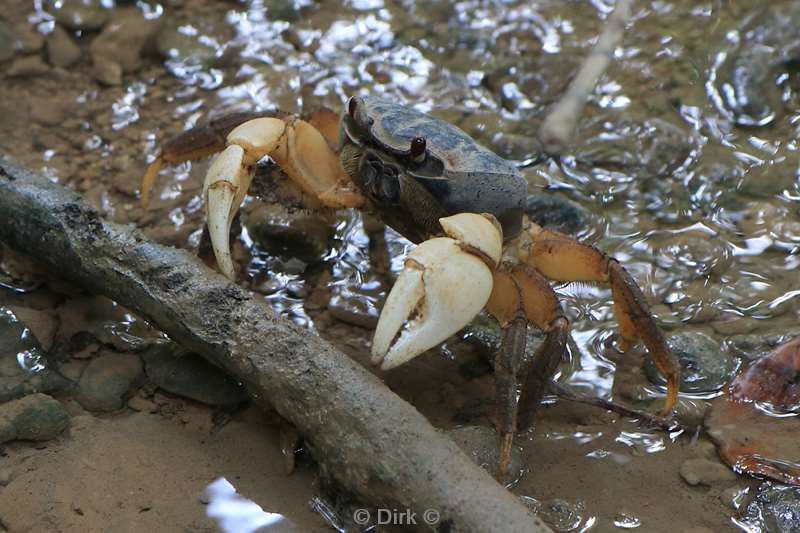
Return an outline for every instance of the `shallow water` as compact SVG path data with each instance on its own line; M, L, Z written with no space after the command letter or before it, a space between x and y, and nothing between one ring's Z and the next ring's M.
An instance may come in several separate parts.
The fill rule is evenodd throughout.
M75 187L114 220L135 223L162 242L197 250L201 240L203 162L185 163L162 172L149 212L137 205L138 178L164 138L228 111L275 109L301 113L322 105L336 110L353 94L380 94L452 122L521 167L533 192L549 191L581 204L590 215L577 236L618 258L639 282L665 332L705 332L724 356L750 361L798 332L797 254L800 232L798 75L773 64L763 89L769 109L764 127L743 128L731 81L732 61L758 47L758 5L662 0L637 3L630 29L589 103L573 149L560 160L536 164L535 134L548 106L557 100L613 7L600 0L579 3L495 1L431 2L368 0L329 2L251 0L235 3L185 1L136 3L148 19L165 24L157 39L161 57L150 57L117 88L94 85L88 65L56 80L28 79L32 108L40 107L56 85L69 110L60 126L40 128L2 147L21 161ZM277 250L245 227L234 250L243 272L241 282L261 294L280 314L329 338L361 361L391 278L373 264L361 215L338 213L316 256L298 258L289 248ZM610 473L617 465L635 463L630 476L661 470L675 476L691 435L675 436L644 430L624 421L568 411L566 423L556 418L569 408L561 402L547 409L536 435L520 441L530 458L539 452L547 465L528 464L531 474L514 490L543 501L571 500L581 514L562 531L651 528L671 507L656 513L634 497L629 508L605 501L593 502L576 486L627 482ZM570 350L559 379L583 392L656 409L664 392L641 375L641 357L623 358L617 349L609 288L582 284L556 287L573 328ZM478 359L466 333L385 379L440 427L451 428L465 422L486 424L491 397L491 376L464 377L464 368ZM46 3L18 4L17 15L46 33L53 25ZM389 271L397 273L410 243L388 229ZM712 524L753 528L750 518L731 518L720 505ZM587 472L539 492L569 465ZM774 56L794 54L793 42L770 42ZM8 91L6 102L27 93L18 80ZM112 334L123 337L136 319L119 322ZM690 395L699 402L720 394L718 389ZM243 211L257 212L259 201L250 197ZM700 512L686 527L712 520ZM97 2L100 10L113 11L120 6ZM92 35L75 34L88 43Z

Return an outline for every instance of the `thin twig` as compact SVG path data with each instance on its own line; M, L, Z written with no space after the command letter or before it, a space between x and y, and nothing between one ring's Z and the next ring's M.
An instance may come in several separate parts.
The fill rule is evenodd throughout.
M618 0L613 13L608 17L605 27L592 51L582 64L577 74L563 96L554 106L546 118L539 131L539 139L546 153L553 156L561 154L571 142L583 109L589 97L601 76L605 73L622 38L626 24L632 11L633 0Z

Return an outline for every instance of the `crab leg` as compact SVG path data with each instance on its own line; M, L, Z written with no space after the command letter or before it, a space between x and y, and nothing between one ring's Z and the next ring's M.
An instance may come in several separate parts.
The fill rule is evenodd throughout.
M188 132L166 145L166 149L150 167L143 180L142 191L143 203L149 196L149 191L162 163L189 159L222 150L208 170L204 185L208 226L214 252L221 271L229 278L236 279L230 251L229 232L235 216L248 190L256 163L269 155L304 194L304 199L315 208L320 205L331 208L360 207L365 199L351 188L352 184L342 168L337 155L331 148L325 136L312 124L285 114L271 114L246 120L232 127L238 120L231 118Z
M388 296L380 317L373 340L372 362L385 370L398 366L442 342L468 324L485 305L492 291L492 273L499 259L502 246L502 233L496 221L478 214L463 213L438 220L448 237L433 238L420 244L406 259L405 267Z
M569 322L564 317L555 293L545 278L533 268L512 262L501 266L495 273L493 293L487 304L488 311L497 319L504 331L503 340L495 361L496 421L500 442L498 473L502 477L508 475L514 436L517 432L528 428L545 392L550 379L554 374L566 346ZM531 359L525 356L527 323L532 323L546 333L546 339Z
M288 118L288 114L275 112L239 112L221 116L202 126L191 129L163 143L159 154L149 166L142 180L141 189L141 201L142 207L146 208L149 203L152 190L159 172L164 164L176 164L186 161L195 160L207 157L223 150L226 146L226 138L229 132L239 125L252 119L265 117Z
M652 316L643 294L628 272L616 261L593 247L582 244L567 235L544 229L532 223L529 232L531 241L526 262L551 279L564 282L581 281L610 283L614 300L614 311L620 328L621 348L626 352L637 340L641 339L659 370L667 378L668 390L662 416L669 415L677 400L679 380L679 367L676 359L667 346L665 339Z

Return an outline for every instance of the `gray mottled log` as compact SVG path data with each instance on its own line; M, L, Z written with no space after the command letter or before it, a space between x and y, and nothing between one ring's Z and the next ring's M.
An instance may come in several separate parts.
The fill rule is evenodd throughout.
M245 383L254 397L271 405L305 435L323 473L374 505L413 509L420 519L425 509L437 509L441 518L433 530L477 532L541 532L550 530L514 497L468 459L451 440L432 427L413 407L394 394L378 379L322 339L276 316L260 299L213 272L187 252L155 244L134 228L108 223L74 193L0 158L0 241L42 262L64 278L112 299L144 316L177 342L209 359Z

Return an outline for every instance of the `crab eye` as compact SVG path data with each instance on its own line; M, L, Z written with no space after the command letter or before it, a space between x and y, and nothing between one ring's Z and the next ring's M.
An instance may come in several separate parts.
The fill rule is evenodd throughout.
M413 160L418 163L423 162L425 158L426 148L426 139L423 137L415 137L411 142L410 151L410 155Z

